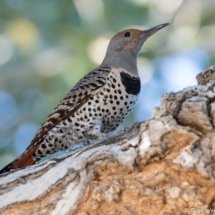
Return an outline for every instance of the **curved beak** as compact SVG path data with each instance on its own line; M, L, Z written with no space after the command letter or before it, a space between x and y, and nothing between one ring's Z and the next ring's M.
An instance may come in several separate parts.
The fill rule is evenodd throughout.
M165 24L158 25L147 30L145 30L143 31L143 35L149 37L161 29L169 25L169 23L165 23Z

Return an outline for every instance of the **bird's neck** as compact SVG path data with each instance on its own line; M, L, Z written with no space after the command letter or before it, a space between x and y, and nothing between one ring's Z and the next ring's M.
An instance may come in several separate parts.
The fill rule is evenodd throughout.
M121 68L123 68L128 71L128 72L134 76L139 76L137 66L137 56L135 56L132 52L126 51L122 51L120 52L110 53L106 53L106 55L101 65L101 67Z

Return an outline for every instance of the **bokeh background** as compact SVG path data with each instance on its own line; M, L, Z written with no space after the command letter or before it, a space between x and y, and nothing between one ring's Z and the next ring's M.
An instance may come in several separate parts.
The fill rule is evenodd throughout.
M197 84L195 77L200 71L215 63L215 0L125 0L121 1L111 0L67 0L63 1L57 0L36 1L22 0L1 0L0 5L0 168L10 162L26 148L36 132L47 116L79 79L99 65L103 58L110 38L120 31L129 28L146 29L169 21L171 25L161 30L146 42L138 58L138 67L142 82L142 89L139 102L122 126L129 126L135 122L150 119L154 107L160 105L160 98L163 93L172 91L176 92L188 86Z

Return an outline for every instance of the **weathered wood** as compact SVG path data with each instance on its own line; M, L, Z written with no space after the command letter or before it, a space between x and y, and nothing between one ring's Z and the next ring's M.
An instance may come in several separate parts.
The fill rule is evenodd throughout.
M83 148L17 171L5 174L0 176L0 214L38 214L42 215L49 214L58 215L62 214L85 215L102 215L133 214L137 215L148 214L208 214L207 209L215 209L215 133L214 129L215 123L215 78L211 77L215 72L215 67L211 67L198 75L198 81L204 85L193 86L176 93L165 93L161 100L161 106L155 108L151 120L135 124L125 132Z

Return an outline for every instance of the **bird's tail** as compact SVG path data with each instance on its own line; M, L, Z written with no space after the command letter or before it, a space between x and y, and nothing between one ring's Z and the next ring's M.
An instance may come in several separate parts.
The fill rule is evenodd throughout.
M32 156L34 153L39 147L39 144L38 146L29 151L27 150L13 161L6 166L2 169L0 170L0 174L11 171L12 170L18 169L21 168L34 164L37 161L33 160Z

